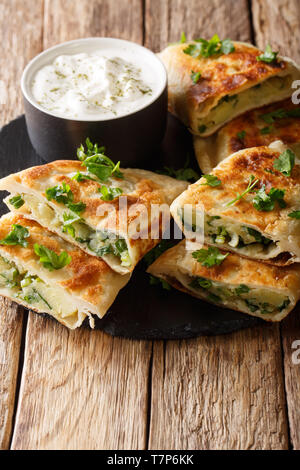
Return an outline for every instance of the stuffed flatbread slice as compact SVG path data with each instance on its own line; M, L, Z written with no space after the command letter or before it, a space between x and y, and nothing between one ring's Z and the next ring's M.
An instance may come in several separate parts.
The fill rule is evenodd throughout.
M278 140L267 147L258 147L242 150L230 156L224 160L208 175L203 176L199 181L192 185L171 204L171 212L177 223L182 226L183 219L192 221L197 219L197 211L204 212L203 227L197 227L197 220L191 228L195 233L204 230L204 237L205 243L230 251L238 253L239 255L273 264L285 265L300 261L300 167L294 154Z
M77 329L88 316L90 326L94 327L94 316L102 318L115 299L119 291L131 279L129 274L122 276L116 273L101 259L91 256L42 227L36 222L14 213L10 213L3 216L0 220L0 294L39 313L47 313L64 325L71 329Z
M18 173L10 175L0 180L0 189L11 192L5 201L9 208L37 221L42 225L92 255L101 257L116 271L122 274L131 272L142 257L159 242L164 224L161 211L156 212L151 209L164 205L164 209L168 211L168 206L187 186L186 182L145 170L131 169L122 169L122 177L110 176L105 183L101 183L94 174L87 172L79 161L59 160L48 164L27 169ZM155 226L156 221L159 226L159 233L154 239L150 235L151 223ZM139 237L138 231L143 232Z
M239 115L249 110L288 98L292 95L293 91L291 87L293 81L300 78L299 67L289 58L277 57L277 53L272 53L271 59L267 57L265 61L259 59L264 57L264 52L250 44L239 42L232 42L233 47L229 48L226 53L206 54L201 53L201 42L192 41L184 44L171 45L162 51L159 56L167 69L168 77L169 110L179 118L190 130L193 134L205 137L212 134L227 122Z

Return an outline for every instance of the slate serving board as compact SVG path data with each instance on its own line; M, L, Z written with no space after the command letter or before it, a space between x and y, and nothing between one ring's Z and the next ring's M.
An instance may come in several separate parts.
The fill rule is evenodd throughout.
M150 285L148 276L145 272L145 266L143 260L135 270L130 281L125 288L121 290L116 300L102 320L96 320L96 327L103 330L112 335L136 339L181 339L194 337L202 335L215 335L227 333L259 324L262 320L230 310L219 308L172 289L171 291L164 290L159 286ZM2 128L0 132L0 176L2 177L29 167L44 163L32 147L28 137L24 116L21 116ZM168 123L166 135L161 147L153 156L149 169L155 170L161 168L165 165L177 169L183 167L188 154L190 158L190 165L199 173L193 153L192 139L190 134L171 114L168 119ZM8 210L6 206L1 202L1 215ZM6 193L0 192L1 201Z

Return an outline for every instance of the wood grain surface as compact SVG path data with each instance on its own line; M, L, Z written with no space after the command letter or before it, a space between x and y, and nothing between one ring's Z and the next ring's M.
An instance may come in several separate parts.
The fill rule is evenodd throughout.
M255 36L259 46L262 47L269 42L275 50L279 50L284 55L291 57L300 64L300 43L299 39L300 23L300 2L297 0L278 0L275 2L271 0L253 0L253 16ZM300 449L300 364L293 364L293 355L294 351L293 346L294 341L300 340L300 309L298 303L297 311L282 322L281 327L286 395L289 423L289 428L291 443L294 449Z
M21 353L23 314L8 302L1 301L0 332L0 447L8 448L17 449L274 449L300 448L300 366L292 362L292 342L300 339L299 316L293 315L280 325L268 325L220 337L202 338L189 341L160 342L132 341L113 338L103 333L84 330L71 332L52 321L30 314L23 327L26 331L24 359ZM25 63L42 49L66 40L92 36L113 36L135 41L157 51L179 38L182 31L189 37L211 37L214 33L235 39L256 41L262 48L268 41L282 52L300 61L299 29L300 17L300 4L298 0L128 0L24 0L0 0L0 34L4 48L6 67L2 68L0 77L8 90L9 101L2 107L1 124L7 122L22 111L19 79ZM17 382L18 368L21 375L20 391ZM18 59L13 61L8 54L11 50Z
M10 120L23 112L22 99L19 85L23 69L27 62L37 54L42 49L43 7L42 1L32 2L31 7L22 0L0 0L0 31L1 53L1 70L0 74L1 88L4 95L0 102L0 127ZM5 301L0 296L0 421L0 449L8 448L11 436L17 376L19 361L23 320L23 309Z

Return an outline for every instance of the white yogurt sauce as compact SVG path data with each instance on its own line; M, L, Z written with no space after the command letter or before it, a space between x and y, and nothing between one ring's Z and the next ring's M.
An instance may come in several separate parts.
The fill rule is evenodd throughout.
M89 120L100 119L108 119L112 117L117 117L129 114L143 107L152 100L153 93L157 87L157 82L154 72L146 62L133 64L122 50L122 58L116 55L116 49L110 50L59 56L52 63L38 70L33 79L31 89L33 97L42 108L63 117Z

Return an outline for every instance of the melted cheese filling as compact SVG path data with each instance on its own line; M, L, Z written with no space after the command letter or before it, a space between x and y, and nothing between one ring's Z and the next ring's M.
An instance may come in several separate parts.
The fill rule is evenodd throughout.
M274 96L276 97L275 101L279 101L287 97L290 93L287 94L291 88L291 84L293 80L293 76L289 75L285 77L273 77L261 83L236 95L228 95L222 98L215 107L211 110L207 116L198 121L198 128L200 133L203 133L211 128L212 128L226 122L243 113L250 108L255 108L274 101Z
M74 240L81 246L82 246L92 254L105 258L109 257L123 266L131 266L131 262L126 241L122 238L118 237L113 233L101 231L96 231L86 224L82 218L78 217L79 220L73 222L64 220L64 214L69 214L77 216L66 209L62 215L54 210L50 205L45 202L41 202L37 197L31 194L22 194L21 196L34 219L41 223L41 225L45 226L53 230L60 235L61 231L67 239L73 244ZM9 205L10 196L7 201ZM19 196L18 194L12 196ZM23 206L21 206L21 213Z
M33 307L52 316L62 323L70 327L76 324L79 320L79 315L78 310L70 300L70 296L57 286L53 286L49 285L35 275L31 275L20 266L17 267L15 263L0 256L0 292L20 300L29 308Z
M197 296L216 304L221 304L228 308L233 308L248 313L258 313L262 315L274 315L286 310L290 303L289 297L277 291L263 288L254 288L243 284L239 285L233 286L220 282L213 281L209 279L200 277L192 277L178 271L177 279L183 286Z
M244 255L252 258L267 259L274 258L282 252L279 241L274 241L264 236L258 231L249 226L241 225L233 221L226 220L218 216L211 216L205 215L205 225L204 232L207 242L227 249L233 248L238 252Z

